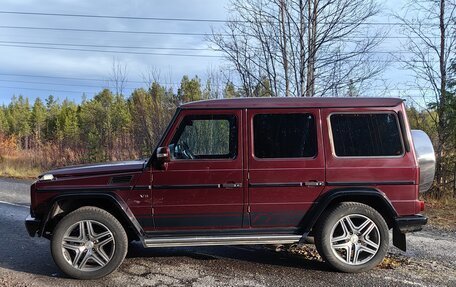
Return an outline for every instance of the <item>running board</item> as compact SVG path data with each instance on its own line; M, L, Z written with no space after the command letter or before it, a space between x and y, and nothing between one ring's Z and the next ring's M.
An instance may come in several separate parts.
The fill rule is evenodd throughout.
M243 245L266 244L286 244L298 242L302 237L302 235L238 235L236 236L202 236L180 237L169 237L147 238L142 240L144 247L169 247L192 246L205 246L228 245Z

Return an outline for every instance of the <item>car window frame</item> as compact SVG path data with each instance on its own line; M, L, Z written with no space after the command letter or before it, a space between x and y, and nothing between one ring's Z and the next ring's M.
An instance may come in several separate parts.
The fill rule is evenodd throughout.
M199 117L203 118L208 117L220 117L217 119L225 119L231 124L229 119L230 117L234 119L234 124L236 129L236 133L233 137L235 141L235 145L234 156L230 157L218 158L204 158L186 159L182 159L170 158L170 162L186 162L209 161L234 161L238 159L239 153L239 145L242 144L239 140L240 124L241 124L238 117L235 113L216 113L212 114L191 114L183 115L182 117L176 125L174 132L170 138L169 143L168 141L167 148L171 145L175 138L178 134L181 136L185 129L181 128L187 117L194 117L198 118Z
M358 112L354 111L346 112L338 111L336 112L332 112L328 114L327 121L329 141L331 148L331 153L334 158L343 159L361 159L365 158L374 159L397 158L403 158L406 154L404 141L402 133L402 129L399 122L398 114L394 111L366 111ZM400 139L402 149L402 153L400 155L368 156L362 155L364 156L340 156L336 154L334 142L332 126L331 121L331 116L335 115L339 115L342 114L347 114L351 115L358 114L391 114L395 117Z
M319 154L319 149L318 116L314 112L310 111L296 111L289 109L291 110L273 112L269 111L259 112L255 112L252 116L250 124L251 136L251 154L252 158L256 161L304 161L313 160L317 158ZM255 147L254 128L255 130L254 123L254 118L258 115L269 115L267 114L276 115L303 114L310 114L313 118L314 122L315 134L315 146L316 150L314 156L304 157L278 157L264 158L260 158L255 155Z

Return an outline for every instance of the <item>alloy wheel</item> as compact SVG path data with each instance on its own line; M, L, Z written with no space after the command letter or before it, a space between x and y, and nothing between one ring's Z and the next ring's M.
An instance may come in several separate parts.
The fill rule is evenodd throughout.
M331 230L330 245L332 251L338 260L350 265L361 265L371 260L377 253L380 247L381 242L381 238L379 230L376 224L369 218L363 215L357 214L350 214L338 220Z
M95 271L100 269L110 262L115 252L115 240L111 231L103 224L94 220L84 220L75 223L68 228L65 233L61 245L62 251L65 259L70 265L79 270L84 271Z

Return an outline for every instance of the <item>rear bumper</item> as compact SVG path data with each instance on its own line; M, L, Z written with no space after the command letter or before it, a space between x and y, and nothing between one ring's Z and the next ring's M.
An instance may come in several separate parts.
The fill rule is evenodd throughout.
M25 224L27 231L31 237L34 237L39 229L41 221L35 218L30 215L28 215L25 221Z
M399 217L395 219L397 229L402 233L406 233L410 232L419 231L422 229L423 225L427 224L428 218L422 215L418 215Z

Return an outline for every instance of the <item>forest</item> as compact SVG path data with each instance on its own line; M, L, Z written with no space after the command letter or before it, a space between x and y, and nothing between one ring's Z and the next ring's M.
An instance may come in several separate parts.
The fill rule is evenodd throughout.
M79 103L68 99L60 100L51 95L43 99L37 98L32 102L22 95L14 96L9 104L0 107L0 176L25 177L36 177L40 172L60 166L97 162L146 158L151 154L179 104L191 101L207 99L240 97L245 95L230 82L226 83L221 93L212 88L209 80L203 86L199 77L190 78L184 75L176 92L153 81L148 89L142 88L135 89L128 97L108 89L103 89L92 98L85 98ZM447 140L445 146L448 155L443 158L444 176L444 190L433 196L437 197L454 196L456 130L456 107L454 101L447 107L450 112ZM409 104L408 117L412 127L426 131L436 143L437 140L436 111L431 105L428 109L419 109ZM256 96L273 96L270 90L258 87Z

